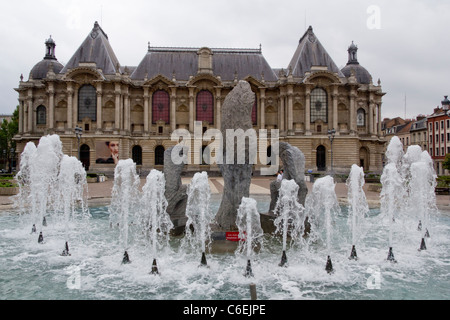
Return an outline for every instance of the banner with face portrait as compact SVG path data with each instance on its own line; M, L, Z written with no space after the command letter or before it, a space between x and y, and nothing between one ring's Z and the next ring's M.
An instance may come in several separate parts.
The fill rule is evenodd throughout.
M96 162L98 164L112 164L114 165L118 163L119 159L119 141L117 140L111 140L109 141L97 141L96 144L96 153L97 157Z

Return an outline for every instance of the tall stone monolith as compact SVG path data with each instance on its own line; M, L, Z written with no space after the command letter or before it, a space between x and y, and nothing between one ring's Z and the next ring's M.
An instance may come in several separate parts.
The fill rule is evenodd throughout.
M252 165L249 159L249 149L257 147L246 139L245 147L238 146L237 140L243 139L246 131L253 128L251 116L253 106L255 99L255 95L252 91L249 83L245 81L239 81L235 87L226 97L222 107L221 118L221 131L223 139L223 163L219 165L224 181L224 187L222 201L215 219L216 225L220 230L237 230L236 221L237 211L243 197L249 197L252 172ZM238 157L245 155L244 161L239 161ZM234 139L231 134L236 134Z

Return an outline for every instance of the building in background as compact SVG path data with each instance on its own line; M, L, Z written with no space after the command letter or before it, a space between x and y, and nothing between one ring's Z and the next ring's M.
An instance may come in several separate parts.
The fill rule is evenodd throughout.
M441 167L447 153L450 153L450 116L449 111L450 101L446 95L441 103L443 107L435 107L433 114L427 117L428 129L428 150L433 159L436 172L439 175L448 175L449 171Z
M300 39L292 58L283 69L273 68L266 62L261 49L153 47L149 45L141 61L135 66L121 66L107 35L97 22L65 66L58 61L55 54L55 41L51 38L45 41L45 57L32 68L27 81L22 78L16 91L19 95L19 133L15 138L19 154L28 141L38 142L42 135L56 134L60 136L65 154L76 156L78 143L74 128L81 127L83 131L80 143L80 159L89 171L113 173L115 163L101 162L107 143L113 141L117 146L120 159L132 158L143 173L164 164L164 151L178 142L171 141L171 134L177 129L186 129L193 135L195 125L200 122L202 131L221 127L221 108L225 98L239 80L248 80L256 97L252 115L254 129L278 129L281 140L299 148L305 154L305 170L328 171L332 163L335 172L349 172L352 164L362 165L366 171L381 172L385 141L381 129L382 90L380 81L373 85L371 74L358 62L356 45L352 43L348 48L348 63L340 70L310 27ZM218 171L217 165L190 162L185 171ZM208 142L204 141L192 154L193 158L208 150ZM332 129L336 131L334 140L329 139L327 132ZM256 175L264 164L257 164L254 169ZM270 140L266 153L271 154Z

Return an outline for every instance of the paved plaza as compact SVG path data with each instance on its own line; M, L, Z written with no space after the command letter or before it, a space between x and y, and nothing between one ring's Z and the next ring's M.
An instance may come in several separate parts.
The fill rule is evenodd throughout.
M114 182L111 178L106 181L99 183L88 183L88 200L90 205L105 205L109 204L111 197L111 193ZM250 195L266 195L270 198L270 183L275 179L272 177L254 177L251 182L250 191ZM374 190L371 184L365 184L364 187L365 194L370 207L375 207L379 206L380 200L380 195L379 191ZM209 183L212 194L221 194L223 191L224 182L222 177L209 177ZM450 214L450 195L436 195L436 201L439 209ZM337 183L335 188L336 194L340 202L345 204L347 199L347 187L345 183ZM8 196L0 196L0 210L6 210L11 208L13 204L13 199ZM182 184L189 184L192 178L193 177L182 177ZM309 182L306 182L309 192L312 189L313 183ZM141 181L141 187L145 184L146 179L142 176Z

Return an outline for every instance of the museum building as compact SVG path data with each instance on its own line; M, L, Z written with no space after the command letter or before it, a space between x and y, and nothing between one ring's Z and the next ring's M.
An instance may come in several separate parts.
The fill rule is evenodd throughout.
M184 129L194 134L195 127L200 125L203 133L209 129L221 127L221 109L225 98L239 80L248 81L256 97L251 115L254 130L267 129L270 137L271 129L278 129L279 139L299 148L305 155L305 170L349 173L352 164L361 165L366 171L381 172L385 141L381 129L382 90L380 80L374 85L370 73L358 62L356 45L352 42L348 49L348 63L340 70L320 42L310 26L300 39L292 58L285 68L272 68L263 56L261 49L217 48L154 47L150 45L142 60L135 66L122 66L115 54L108 37L96 21L94 27L67 63L63 65L56 59L54 39L45 40L45 57L30 70L28 81L21 78L17 91L19 95L19 133L14 137L19 155L30 140L36 144L43 135L58 134L63 143L63 153L78 157L88 171L113 174L116 158L111 155L116 151L118 160L132 158L142 175L154 168L161 169L164 163L164 150L178 143L170 138L175 129ZM199 163L192 161L185 168L186 172L206 171L213 172L219 171L218 166L204 161L205 156ZM207 154L209 141L202 141L197 150L192 150L191 157ZM256 163L254 169L256 175L264 164ZM268 139L267 154L271 154L271 143Z

